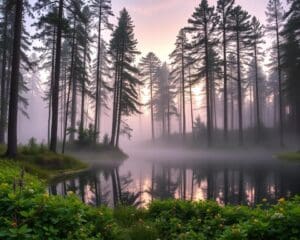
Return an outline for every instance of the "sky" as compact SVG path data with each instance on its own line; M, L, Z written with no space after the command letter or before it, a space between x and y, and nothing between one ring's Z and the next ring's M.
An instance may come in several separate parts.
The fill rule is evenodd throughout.
M187 25L187 21L194 11L195 7L199 5L200 0L112 0L112 6L115 14L117 17L119 12L122 8L126 7L130 14L135 24L135 31L136 37L139 43L138 48L145 56L149 51L153 51L162 61L167 61L170 53L172 52L179 29ZM236 3L240 5L252 15L255 15L263 24L265 21L265 11L268 0L236 0ZM218 0L209 0L209 3L215 5Z

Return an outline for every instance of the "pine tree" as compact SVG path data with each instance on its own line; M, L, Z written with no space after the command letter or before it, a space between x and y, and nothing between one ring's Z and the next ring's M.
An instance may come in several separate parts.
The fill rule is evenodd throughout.
M300 28L299 24L300 20L300 0L291 0L290 3L290 8L287 12L284 17L286 21L282 34L284 38L284 42L282 45L282 68L285 74L286 78L286 82L284 92L286 93L289 105L291 109L291 119L295 125L295 128L299 139L300 133L300 99L299 95L300 87L299 81L300 75L300 38Z
M228 33L230 25L229 17L233 8L234 2L234 0L218 0L217 5L217 10L220 17L219 26L220 31L222 31L223 59L223 75L224 83L223 81L224 111L224 142L227 142L228 138L228 80L227 65L227 61L229 38Z
M16 6L14 2L8 2L4 1L2 11L3 9L4 18L0 28L2 32L1 37L2 62L1 85L1 99L0 134L0 142L4 143L4 140L6 129L8 118L7 120L9 106L10 96L10 84L11 79L10 79L12 68L12 60L13 52L14 36L15 6ZM29 33L26 31L25 24L26 26L25 20L22 16L21 38L20 53L20 67L18 83L18 107L17 111L28 117L26 110L28 103L27 99L22 95L29 90L26 85L26 79L22 76L32 69L32 63L27 56L27 52L29 51L31 44ZM31 6L27 1L23 1L23 8L26 15L31 16Z
M33 35L33 39L37 40L42 41L43 45L42 47L34 47L34 50L40 54L39 61L43 64L40 64L40 70L47 70L50 72L48 81L46 83L47 91L45 92L44 101L48 102L48 124L47 135L48 145L50 142L50 138L51 116L52 112L51 111L52 98L51 97L53 84L54 80L55 60L56 31L56 24L57 8L51 8L43 17L38 19L39 20L32 25L37 29L35 35ZM37 4L34 9L38 11L41 6Z
M196 60L203 62L203 66L202 70L198 73L198 77L205 75L206 100L207 132L207 143L209 147L212 145L212 130L211 107L211 98L210 94L211 90L211 84L209 80L209 48L214 46L216 44L216 40L214 36L214 32L216 28L217 23L217 19L214 11L214 7L209 7L207 1L208 0L202 0L200 4L196 9L189 21L192 26L187 28L190 32L195 33L193 50L193 54Z
M9 15L11 15L11 13L8 8L8 1L3 1L1 8L2 10L3 20L1 28L2 37L1 35L2 42L1 49L1 60L2 64L1 75L1 104L0 125L0 144L4 144L5 133L7 117L7 103L6 92L8 88L7 73L8 58L7 53L8 53L9 37Z
M186 76L186 70L187 60L186 62L187 54L188 43L187 39L185 29L181 29L178 34L177 37L175 44L175 50L170 54L171 64L173 67L171 74L174 81L178 83L180 91L179 92L181 95L180 100L181 98L182 126L182 135L184 140L186 136L186 99L185 94L187 85Z
M114 30L110 44L110 51L113 59L115 70L114 97L112 127L111 145L118 147L122 121L122 116L129 116L133 114L139 113L139 107L137 87L143 83L136 77L139 73L138 69L134 66L135 56L140 53L136 50L137 42L134 36L134 32L133 31L134 27L130 16L126 9L123 9L120 14L118 24L115 30Z
M238 123L239 129L239 144L242 145L244 144L243 123L243 113L242 78L242 64L245 52L248 50L247 47L249 45L250 27L249 18L250 20L250 15L239 6L238 6L233 9L231 13L230 18L231 25L230 30L234 39L236 47L237 69L237 79L238 101L238 113L239 125Z
M55 50L56 48L55 59L55 65L54 78L52 92L52 120L50 146L50 150L54 152L58 151L57 150L57 138L58 122L58 118L59 96L59 82L60 78L61 56L61 44L62 40L63 22L63 12L64 0L59 0L58 11L57 21L56 32L56 45Z
M260 92L263 90L259 88L259 82L263 80L264 79L259 79L259 63L262 59L261 60L262 53L261 44L265 43L264 42L263 38L264 34L263 31L263 27L257 19L256 17L253 17L251 23L251 39L252 51L254 63L255 94L256 110L256 126L257 130L256 135L256 142L259 143L260 141L261 129L262 131L261 124L261 119L260 98Z
M97 137L99 132L100 122L101 105L102 105L101 99L103 84L102 76L101 71L102 73L101 58L101 53L104 53L101 48L102 46L102 36L101 36L103 28L112 29L112 25L109 22L109 16L113 15L111 8L111 0L93 0L91 6L93 16L97 18L96 24L97 26L97 50L96 67L95 76L96 86L95 107L94 128L95 136L94 141L97 142Z
M70 142L75 142L75 134L76 132L82 133L82 129L80 127L80 120L79 123L79 128L77 132L76 126L78 107L77 103L79 90L81 94L81 103L84 102L85 86L86 82L88 82L88 76L87 61L89 53L88 52L88 45L91 39L88 33L90 14L88 6L83 6L83 2L80 0L75 0L72 5L69 17L71 22L74 22L70 26L70 38L66 39L69 44L71 51L70 67L69 80L69 84L67 98L67 104L66 108L64 129L63 140L63 145L62 152L64 152L67 130L70 134ZM67 127L69 112L69 105L71 102L70 121L70 128ZM81 114L84 107L84 105L81 105Z
M89 87L91 83L89 79L89 69L91 56L91 52L90 47L92 42L92 38L90 36L90 32L92 28L91 21L91 16L92 18L91 12L89 6L85 6L82 12L83 16L83 20L81 28L82 29L82 33L79 40L80 40L82 47L82 58L83 64L82 64L80 72L81 72L80 76L81 100L81 113L80 118L79 133L83 131L84 130L85 116L85 111L86 95L90 94L89 90L88 92L88 87Z
M98 119L96 123L97 125L97 129L94 125L94 140L96 134L96 140L101 140L99 135L101 131L101 116L103 110L110 110L110 95L113 90L111 86L112 76L112 63L109 55L108 48L108 44L101 38L100 57L100 67L99 71L101 81L98 83L98 88L96 78L97 74L98 62L97 58L94 59L93 68L93 72L94 80L92 80L90 89L92 96L94 107L96 113L96 105L97 103L96 98L100 99L98 103L99 104L97 112L98 112Z
M284 116L283 105L283 92L282 87L283 89L282 79L281 52L280 54L281 44L280 33L282 29L283 21L283 9L282 4L280 0L269 0L267 7L266 16L267 14L267 23L266 28L267 32L271 33L271 36L275 36L275 40L276 39L274 48L276 48L276 55L277 60L276 64L278 79L278 87L279 109L279 129L280 145L283 146L284 144L284 133L283 124L284 124L283 120Z
M20 69L21 49L22 27L23 12L24 4L23 0L17 0L14 6L15 10L14 31L13 51L12 60L12 69L11 74L10 93L9 108L8 127L8 132L7 151L6 155L9 157L15 157L17 153L17 127L18 103L19 85Z
M176 114L176 110L175 103L173 99L174 97L174 93L172 96L172 93L170 83L170 73L169 71L166 63L164 63L158 70L155 75L155 77L157 80L157 88L154 94L153 99L154 114L157 121L161 121L162 131L162 137L166 136L168 131L168 137L169 135L169 130L170 126L169 119L173 114Z
M154 118L154 106L153 97L158 88L157 84L157 80L156 78L158 70L160 69L161 63L159 59L154 53L151 52L147 54L147 56L142 58L139 68L143 79L144 84L150 89L150 100L148 104L150 105L151 123L151 137L153 142L155 141L155 137Z

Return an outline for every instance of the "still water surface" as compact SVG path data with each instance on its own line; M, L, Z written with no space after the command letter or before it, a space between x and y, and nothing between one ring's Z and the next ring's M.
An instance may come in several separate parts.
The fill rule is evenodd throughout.
M90 170L65 179L56 180L49 187L49 193L64 195L71 191L76 193L85 203L93 205L107 205L112 207L119 202L137 206L145 206L155 199L167 199L174 198L179 199L196 200L212 199L217 201L221 204L244 204L253 205L261 202L264 198L271 202L276 202L278 198L289 197L300 194L300 163L295 163L273 159L272 152L257 150L246 151L248 150L237 151L233 154L227 151L208 152L202 151L197 151L149 149L142 149L129 152L129 158L123 162L119 162L112 164L101 164L95 157L89 160L92 166Z

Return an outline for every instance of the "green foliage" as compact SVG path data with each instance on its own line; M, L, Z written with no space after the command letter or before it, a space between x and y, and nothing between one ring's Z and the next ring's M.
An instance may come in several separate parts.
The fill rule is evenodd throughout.
M132 207L119 206L114 210L107 208L95 208L84 204L70 191L66 197L58 196L49 196L45 191L45 185L38 178L24 172L16 163L9 161L0 161L0 239L83 239L122 240L155 240L160 239L169 240L204 240L208 239L227 240L241 239L284 240L300 239L300 196L288 201L279 198L277 205L270 205L265 202L253 209L246 206L220 206L216 202L206 201L195 202L175 200L156 201L151 204L148 209L136 209Z
M7 161L1 161L0 180L0 238L3 239L93 239L103 239L103 235L108 237L105 239L110 239L110 234L111 214L107 213L107 209L100 209L92 208L83 204L76 196L71 193L66 198L58 196L50 196L44 192L45 186L36 178L28 174L20 175L21 169L12 163Z
M254 209L244 206L230 206L222 207L214 202L198 202L196 203L184 201L177 201L171 200L163 202L155 202L150 205L148 214L154 222L161 238L166 240L171 239L240 239L299 239L300 233L300 206L299 204L300 198L296 197L291 201L279 200L278 204L273 206L265 205L258 206Z

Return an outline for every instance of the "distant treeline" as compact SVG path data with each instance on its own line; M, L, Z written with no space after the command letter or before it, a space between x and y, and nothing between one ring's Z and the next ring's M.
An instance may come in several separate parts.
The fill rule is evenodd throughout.
M244 129L249 127L255 129L255 142L261 143L263 129L267 126L278 130L278 143L284 146L284 134L286 129L300 135L300 25L300 0L289 0L285 11L280 0L269 0L266 11L267 23L264 27L255 16L251 16L248 12L232 0L218 0L216 6L209 6L207 0L201 0L188 20L186 27L180 29L175 45L175 49L170 55L170 64L164 63L152 52L145 55L137 65L136 57L141 53L137 50L137 41L134 35L134 24L126 8L121 11L115 26L110 22L114 15L111 6L111 0L94 0L90 1L78 0L37 0L33 3L26 0L2 0L0 8L0 55L1 69L0 73L1 89L0 143L8 145L7 156L14 157L17 153L17 121L19 111L26 115L27 100L23 94L29 90L36 91L40 82L34 78L36 72L47 72L48 80L43 87L44 97L48 110L48 141L50 150L56 152L59 139L62 143L62 152L67 140L72 142L88 138L91 143L100 143L104 137L112 146L119 147L120 134L130 136L132 130L127 121L130 116L143 113L146 107L150 109L151 133L153 141L158 136L156 123L160 123L162 136L171 135L174 119L179 123L178 129L185 140L188 124L192 130L203 127L208 146L214 145L214 131L222 129L224 143L228 141L231 130L238 130L238 144L244 145ZM100 126L106 112L111 114L111 136L102 136ZM202 97L205 111L204 117L197 116L204 111L196 109L195 97ZM150 99L147 103L142 102L145 87L149 91ZM109 31L112 35L108 41L104 41L104 31ZM33 22L30 32L26 20L31 18ZM195 84L202 90L195 96ZM271 42L270 48L266 43L266 39Z

